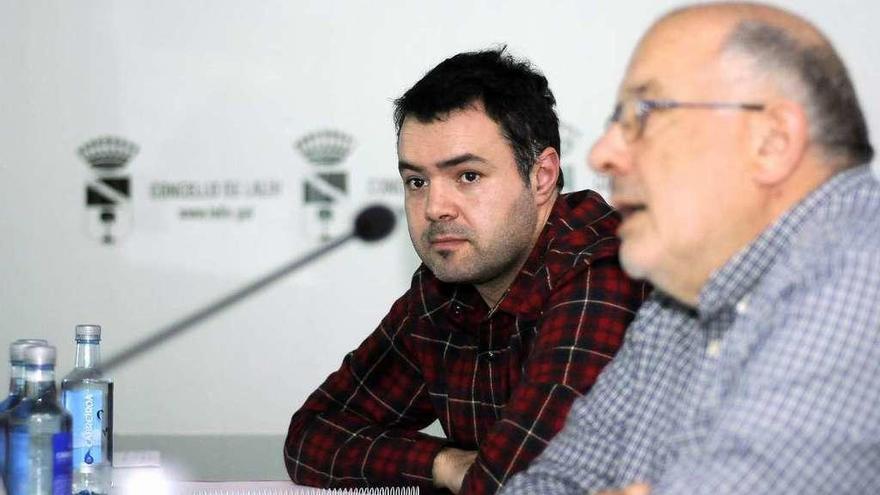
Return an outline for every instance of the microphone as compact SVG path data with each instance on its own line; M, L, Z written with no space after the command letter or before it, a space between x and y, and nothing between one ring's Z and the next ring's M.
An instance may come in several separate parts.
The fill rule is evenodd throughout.
M394 229L396 217L388 207L381 205L373 205L362 210L358 215L355 220L354 234L363 241L372 242L379 240L387 236Z
M321 246L232 292L216 300L120 351L105 360L99 369L74 370L63 379L74 379L93 378L120 366L191 328L195 325L253 294L294 271L310 263L332 251L354 238L367 242L375 242L385 237L393 231L396 221L395 215L388 207L376 204L363 209L356 217L352 231Z

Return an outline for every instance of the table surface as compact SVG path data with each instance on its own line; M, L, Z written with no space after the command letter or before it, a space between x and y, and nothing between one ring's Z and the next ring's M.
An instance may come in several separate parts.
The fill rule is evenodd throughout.
M289 481L283 459L283 445L285 434L224 434L202 435L147 435L115 434L114 439L114 451L158 451L161 456L161 466L176 479L182 481L233 481L250 480ZM427 434L443 438L444 434L440 422L436 421L421 431Z
M161 458L161 467L176 480L187 481L288 480L282 456L284 435L132 435L114 435L114 451L159 451Z

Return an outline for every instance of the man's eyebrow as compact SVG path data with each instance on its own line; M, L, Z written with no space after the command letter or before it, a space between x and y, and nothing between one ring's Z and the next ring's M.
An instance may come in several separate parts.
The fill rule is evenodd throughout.
M398 167L399 171L406 170L410 170L416 172L423 172L423 168L410 163L403 160L399 160Z
M472 153L465 153L440 161L434 165L439 169L451 168L468 162L488 163L485 159ZM398 165L399 170L411 170L417 172L424 172L424 168L408 162L404 160L399 160Z
M646 93L658 90L660 86L655 80L650 80L648 81L625 87L623 93L629 96L635 96L639 97L645 95Z
M441 169L454 167L463 163L470 162L486 163L485 159L477 155L470 153L465 153L440 162L435 165Z

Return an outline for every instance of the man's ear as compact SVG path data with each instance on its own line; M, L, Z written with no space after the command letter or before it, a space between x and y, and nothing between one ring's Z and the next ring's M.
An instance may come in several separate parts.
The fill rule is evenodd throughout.
M560 158L558 152L552 147L545 148L537 159L532 169L530 180L530 185L537 204L540 205L555 199L556 185L560 172Z
M809 125L805 110L801 104L791 100L779 100L767 105L763 111L754 115L750 122L752 145L755 160L754 179L762 186L772 186L780 183L790 176L802 162L810 142L809 135Z

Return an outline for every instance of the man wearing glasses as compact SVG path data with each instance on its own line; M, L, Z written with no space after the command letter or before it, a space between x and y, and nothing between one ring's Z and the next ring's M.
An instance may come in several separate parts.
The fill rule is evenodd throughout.
M717 4L681 9L662 18L641 40L625 75L610 124L589 155L591 166L612 179L612 201L624 216L620 229L622 266L632 276L651 281L656 290L628 330L624 346L588 395L574 403L564 428L527 471L511 479L504 495L531 494L857 494L880 493L880 186L867 166L873 154L863 116L845 67L826 38L807 21L779 9L752 4Z

